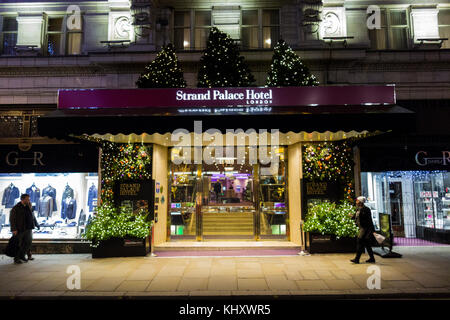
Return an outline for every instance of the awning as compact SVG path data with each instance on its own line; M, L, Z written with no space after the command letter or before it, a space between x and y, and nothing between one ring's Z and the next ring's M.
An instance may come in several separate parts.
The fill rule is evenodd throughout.
M117 136L122 135L121 140L130 139L131 134L139 137L133 141L139 141L144 136L153 135L154 139L158 135L166 139L167 135L178 129L184 129L190 132L194 132L194 121L201 121L203 131L213 128L225 133L227 129L253 129L257 130L262 129L276 129L285 134L291 133L303 136L302 141L338 140L378 132L384 132L392 130L399 132L407 132L411 130L414 123L414 113L397 105L383 106L358 106L335 106L283 107L283 113L279 113L274 109L267 113L247 114L236 112L232 114L189 112L178 113L170 112L162 113L156 109L76 109L56 110L38 119L38 131L40 135L61 139L84 135L92 135L112 141L117 141Z

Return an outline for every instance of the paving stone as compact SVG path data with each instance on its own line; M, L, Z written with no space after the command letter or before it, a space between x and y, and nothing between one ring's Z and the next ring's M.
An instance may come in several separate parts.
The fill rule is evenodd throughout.
M332 274L334 275L336 279L341 280L351 280L352 278L352 276L350 274L343 270L331 270Z
M424 287L446 287L450 285L447 281L443 281L443 279L436 276L431 275L424 273L409 273L408 276L413 280L419 283Z
M235 276L211 276L209 279L208 286L208 290L217 290L215 291L222 290L237 290L237 277Z
M126 279L131 281L142 280L151 280L156 276L157 272L154 270L145 270L139 269L129 274Z
M238 279L238 289L241 290L250 290L255 291L266 290L270 289L268 287L265 279Z
M90 291L102 291L111 292L115 291L118 286L126 279L125 277L121 277L115 278L110 277L106 278L102 278L98 280L93 281L89 286L87 286L85 290Z
M207 289L208 283L208 279L206 278L182 278L178 286L177 290L180 291L195 291L200 290L204 291Z
M190 268L186 268L184 273L183 276L185 278L205 278L209 277L210 273L210 268L204 268L206 267L198 268L194 268L188 267Z
M289 280L304 280L303 276L297 271L285 271L286 278Z
M301 274L305 280L319 280L320 278L314 271L308 270L307 270L300 271Z
M125 280L117 287L115 291L124 292L130 292L128 291L137 292L142 292L146 290L150 283L150 281L127 280Z
M263 272L259 269L255 269L257 268L253 269L237 269L237 277L240 278L263 278L264 276Z
M177 276L181 277L183 274L186 268L185 266L165 266L158 272L157 276L160 277L164 276L179 277Z
M299 289L302 290L325 290L329 289L329 288L326 283L322 280L298 280L300 281L296 281L296 283Z
M284 275L282 276L274 276L268 275L270 276L266 276L266 281L268 285L271 290L280 290L285 291L294 290L298 289L295 281L293 280L288 280Z
M146 291L159 291L163 292L172 291L176 291L179 283L181 279L181 277L160 276L156 276L151 282Z
M360 288L356 283L351 280L324 280L324 281L329 288L333 290L345 290L356 289Z

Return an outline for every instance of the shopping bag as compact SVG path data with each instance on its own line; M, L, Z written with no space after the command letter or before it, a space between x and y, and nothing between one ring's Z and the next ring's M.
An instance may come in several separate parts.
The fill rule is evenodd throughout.
M383 235L375 233L374 236L377 242L380 244L386 239Z
M13 235L8 242L8 244L4 251L5 255L9 256L10 257L14 257L16 256L19 249L19 240L17 236Z

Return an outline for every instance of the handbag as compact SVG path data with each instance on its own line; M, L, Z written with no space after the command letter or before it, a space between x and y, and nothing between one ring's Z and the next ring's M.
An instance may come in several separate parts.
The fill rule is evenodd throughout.
M379 243L377 244L381 244L386 238L383 235L375 233L374 236L376 240Z
M9 240L7 245L4 251L5 255L9 256L10 257L14 257L17 255L19 248L19 240L17 236L15 235L13 235Z

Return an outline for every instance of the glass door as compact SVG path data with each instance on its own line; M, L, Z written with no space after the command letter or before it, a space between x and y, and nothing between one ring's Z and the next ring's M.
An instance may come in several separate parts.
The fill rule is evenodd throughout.
M201 213L202 219L202 235L204 240L213 239L255 239L255 216L256 212L255 197L255 180L256 166L249 163L248 151L248 147L245 147L245 157L229 156L222 156L214 157L211 164L203 163L202 168L202 185L203 201ZM234 155L237 155L236 149Z
M182 164L178 165L172 164L171 167L169 181L170 179L170 206L168 218L170 220L168 224L170 227L170 238L174 240L177 239L195 239L197 231L197 221L195 205L199 182L197 176L196 164Z

